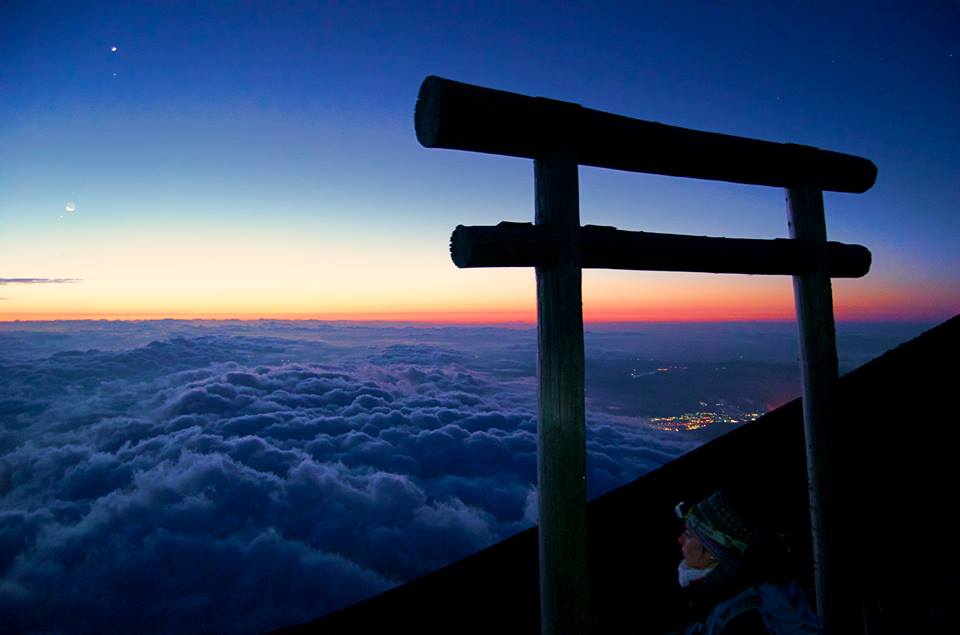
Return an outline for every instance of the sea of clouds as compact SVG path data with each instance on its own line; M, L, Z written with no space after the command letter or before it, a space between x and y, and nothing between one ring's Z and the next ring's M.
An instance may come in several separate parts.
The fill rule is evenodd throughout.
M304 621L412 579L533 525L536 520L535 332L528 328L377 327L308 322L160 322L45 323L9 325L0 330L0 624L8 631L131 632L252 632ZM643 414L595 400L588 409L588 483L591 497L625 483L700 444L698 437L652 430ZM623 333L587 336L604 357L620 355L626 365L664 363L625 351ZM648 351L664 344L648 344L640 332L631 342ZM792 379L795 365L780 363ZM770 377L769 363L757 372Z

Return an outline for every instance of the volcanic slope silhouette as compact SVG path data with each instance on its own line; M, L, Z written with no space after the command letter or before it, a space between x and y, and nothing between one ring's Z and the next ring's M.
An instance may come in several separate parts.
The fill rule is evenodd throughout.
M958 462L960 420L956 415L959 315L840 378L836 422L841 428L842 455L848 458L835 486L848 490L854 526L849 528L850 561L861 574L865 614L885 632L960 632L955 602L960 586L952 559L936 557L945 536L954 539L945 514L957 503L955 467ZM672 511L678 501L698 501L718 489L734 490L773 524L785 528L795 574L807 588L813 586L801 403L799 398L589 503L589 542L591 605L595 633L661 632L674 625L682 605L676 580L681 524ZM311 622L279 631L286 633L362 634L388 633L539 633L537 528L532 528L421 578Z

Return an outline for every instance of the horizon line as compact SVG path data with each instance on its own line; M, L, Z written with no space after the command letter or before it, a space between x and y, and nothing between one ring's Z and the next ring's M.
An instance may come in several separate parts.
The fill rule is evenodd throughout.
M155 309L137 310L96 309L80 310L48 307L44 310L18 310L0 301L0 323L15 322L44 322L89 320L114 321L204 320L212 321L305 320L336 322L391 322L445 324L537 324L536 306L510 306L494 308L425 306L412 308L302 311L292 310ZM777 306L686 306L624 307L583 305L583 324L673 323L796 322L797 316L792 304L783 303ZM841 304L834 307L834 319L838 322L892 322L939 323L958 314L957 308L944 305L923 307L898 305L874 307L861 304Z
M163 322L167 321L188 322L312 322L378 324L413 324L455 326L510 326L537 327L536 318L518 317L486 317L482 316L456 317L393 314L372 316L364 314L321 316L243 314L223 315L209 314L169 315L111 314L99 315L81 314L55 317L45 315L13 316L0 315L0 324L78 322ZM782 324L798 322L796 316L736 316L711 318L702 316L676 318L660 317L612 318L584 318L583 325L672 324L719 324L756 323ZM851 316L835 315L835 323L939 323L951 319L952 315L945 316L889 315L867 316L861 314Z

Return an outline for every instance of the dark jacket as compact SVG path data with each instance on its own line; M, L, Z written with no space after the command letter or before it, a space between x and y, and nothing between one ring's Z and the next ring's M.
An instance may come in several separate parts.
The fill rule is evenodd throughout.
M686 623L679 632L685 635L720 635L811 634L820 632L820 621L810 609L805 593L796 581L787 581L779 583L768 581L746 571L731 571L720 566L706 577L692 584L683 590L686 601Z

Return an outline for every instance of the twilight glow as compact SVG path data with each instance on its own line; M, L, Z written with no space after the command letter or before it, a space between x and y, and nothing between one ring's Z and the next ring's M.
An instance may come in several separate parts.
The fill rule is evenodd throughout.
M4 4L0 11L3 58L0 110L0 321L77 318L299 318L413 320L473 323L534 320L534 272L517 270L457 271L446 252L454 225L533 220L532 167L530 161L420 148L411 128L416 90L426 74L557 98L644 119L773 140L798 142L869 157L880 167L877 185L864 195L826 195L829 237L870 247L875 262L867 278L835 282L836 315L845 320L941 320L960 310L959 188L953 153L960 142L957 29L960 7L949 2L927 6L734 9L708 3L675 6L408 8L341 6L208 6L29 2ZM774 238L787 235L782 190L581 169L581 222L643 230L704 235ZM792 289L788 278L588 271L584 278L584 312L589 321L707 321L792 319ZM70 283L9 282L26 278L71 279Z

